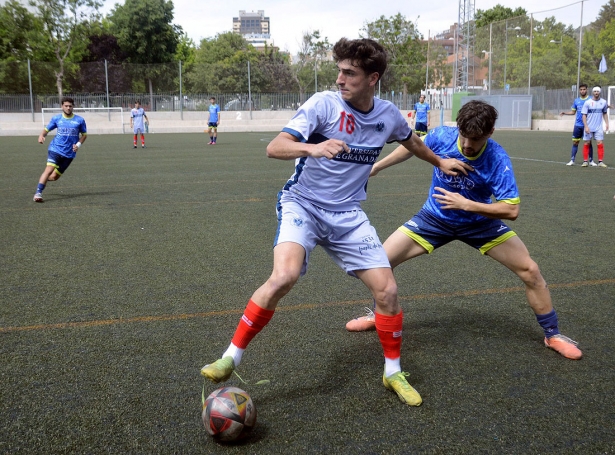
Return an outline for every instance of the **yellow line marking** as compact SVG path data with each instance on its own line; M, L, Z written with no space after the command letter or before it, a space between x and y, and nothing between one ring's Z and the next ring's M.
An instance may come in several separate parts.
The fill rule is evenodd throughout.
M244 309L235 309L205 312L136 317L74 322L69 322L50 324L41 324L26 326L18 326L0 327L0 333L19 332L41 330L92 327L121 324L149 322L172 321L221 316L237 314L243 314ZM399 300L407 301L412 300L435 299L481 295L500 294L526 291L524 286L495 289L478 289L443 293L421 294L406 296L399 296ZM275 311L297 311L318 308L365 304L371 303L372 299L358 299L352 300L320 303L302 304L278 307ZM587 286L596 286L615 283L615 278L611 279L591 280L568 283L550 284L549 288L554 289L573 288Z

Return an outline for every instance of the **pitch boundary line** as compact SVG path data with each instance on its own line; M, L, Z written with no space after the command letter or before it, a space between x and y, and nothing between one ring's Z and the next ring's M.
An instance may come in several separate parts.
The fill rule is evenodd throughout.
M141 316L129 318L124 318L48 324L39 324L27 326L16 326L0 327L0 333L8 333L43 330L106 326L112 325L147 322L174 321L230 315L235 314L239 315L243 314L244 308L236 309L193 313L175 314L155 316ZM508 288L490 289L479 289L442 293L421 294L406 296L399 296L399 300L403 301L473 296L482 295L500 294L526 291L522 285ZM294 311L307 310L316 308L335 307L349 305L369 304L373 299L358 299L354 300L320 303L291 305L278 307L276 311ZM560 289L609 284L615 284L615 278L610 279L592 280L554 284L548 286L553 289Z

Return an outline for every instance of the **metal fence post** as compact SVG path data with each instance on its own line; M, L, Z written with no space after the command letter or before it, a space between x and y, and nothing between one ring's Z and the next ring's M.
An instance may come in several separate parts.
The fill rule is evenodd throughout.
M105 58L104 62L105 74L106 88L106 92L107 108L108 108L110 107L109 92L108 69L107 65L107 61ZM110 110L108 109L108 117L109 121L111 121Z
M35 122L34 106L33 101L32 81L31 74L30 59L27 60L28 66L28 77L29 81L30 101L31 107L32 121Z

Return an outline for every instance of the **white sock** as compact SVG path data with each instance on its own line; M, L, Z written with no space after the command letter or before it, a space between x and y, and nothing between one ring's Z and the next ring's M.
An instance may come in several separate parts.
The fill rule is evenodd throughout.
M231 356L233 359L235 367L239 366L241 362L243 353L244 353L245 349L243 349L239 348L232 343L231 343L225 352L222 356L222 358L229 356Z
M400 358L393 359L385 358L385 376L387 377L391 376L391 375L401 371L400 362Z

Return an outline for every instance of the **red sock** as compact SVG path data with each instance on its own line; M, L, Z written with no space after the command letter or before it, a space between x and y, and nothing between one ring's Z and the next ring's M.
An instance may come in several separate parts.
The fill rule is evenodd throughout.
M137 144L137 136L135 133L133 141L133 145L136 146Z
M387 316L375 313L376 330L383 348L385 358L392 359L398 359L401 353L403 318L403 311L394 316Z
M584 161L588 161L589 159L589 144L590 143L586 142L583 147L583 153Z
M598 153L598 157L599 161L602 161L604 157L604 144L602 143L597 145Z
M275 311L266 310L260 307L250 299L247 305L243 315L238 325L232 340L232 343L239 348L245 349L251 341L264 327L269 322Z

